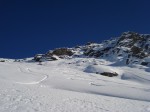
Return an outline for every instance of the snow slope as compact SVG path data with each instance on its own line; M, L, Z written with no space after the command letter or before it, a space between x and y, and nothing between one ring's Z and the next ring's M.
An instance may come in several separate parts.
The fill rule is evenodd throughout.
M113 63L102 59L86 58L74 58L70 59L62 59L55 61L50 61L42 62L42 66L37 62L33 62L27 61L17 62L9 61L0 63L0 112L150 112L150 75L149 68L140 65L124 66L114 66ZM97 72L115 72L120 75L116 77L108 77L95 74Z

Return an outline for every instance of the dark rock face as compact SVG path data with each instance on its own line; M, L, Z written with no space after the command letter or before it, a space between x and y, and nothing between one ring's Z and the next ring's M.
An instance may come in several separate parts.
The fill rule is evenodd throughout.
M93 49L88 50L88 48L84 53L84 55L88 56L92 56L92 55L94 51Z
M141 52L143 50L141 48L134 46L131 48L131 52L134 54L137 54Z
M86 49L88 50L84 52L84 55L89 56L99 57L108 52L111 48L112 47L107 47L101 50L94 50L91 48L90 50Z
M138 41L144 39L140 36L141 35L135 32L126 32L122 34L117 43L117 45L122 41L126 39L130 39L131 41L132 42L128 43L128 46L133 46L135 42L136 43ZM127 43L126 42L126 44L127 44Z
M0 60L0 62L5 62L5 60Z
M129 59L126 59L126 63L128 66L129 62Z
M57 58L52 56L51 59L54 60L59 60Z
M59 49L55 49L52 53L53 55L62 56L60 55L65 55L72 56L73 54L74 53L70 50L66 48L57 48Z
M150 63L150 62L142 62L141 65L146 66Z
M96 74L100 74L104 76L111 77L117 76L119 75L115 72L116 73L106 72L100 73L96 72Z
M49 61L53 61L58 60L56 57L52 56L47 56L43 54L39 54L35 55L35 56L33 60L37 61L36 62Z
M49 51L45 54L39 54L35 55L34 60L38 62L41 60L46 61L53 61L58 60L58 57L63 58L65 58L65 56L71 56L75 53L71 52L73 51L67 48L60 48L53 50ZM57 56L54 56L55 55Z
M34 56L34 60L38 62L41 60L44 55L42 54L38 54Z
M118 76L118 74L116 73L104 72L102 73L101 74L101 75L111 77Z
M150 44L146 44L145 47L146 50L148 50L150 46Z
M101 51L97 51L97 52L93 54L93 56L98 57L102 56L104 53Z

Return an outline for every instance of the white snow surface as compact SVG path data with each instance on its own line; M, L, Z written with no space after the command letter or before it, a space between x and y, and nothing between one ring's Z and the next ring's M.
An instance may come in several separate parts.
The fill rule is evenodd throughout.
M71 59L61 59L57 61L50 61L42 62L42 65L36 62L27 62L23 61L21 62L17 62L9 61L0 63L0 112L150 112L150 68L139 65L125 66L114 66L113 63L102 59L86 58L73 58ZM95 74L97 72L115 72L119 74L117 77L108 77Z

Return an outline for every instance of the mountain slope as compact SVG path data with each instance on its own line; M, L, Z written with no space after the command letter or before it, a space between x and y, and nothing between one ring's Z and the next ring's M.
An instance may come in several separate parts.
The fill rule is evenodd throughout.
M94 43L89 43L85 46L83 46L81 47L81 51L84 51L83 54L90 57L103 58L107 60L115 62L116 64L118 63L122 64L121 63L126 65L131 64L138 63L136 64L141 64L145 62L145 65L148 65L150 61L150 35L139 34L134 32L124 32L120 37L108 40L105 41L100 44Z
M33 58L21 59L19 60L1 59L0 66L0 112L118 112L150 112L150 69L149 64L141 65L143 61L144 62L149 62L149 35L142 35L135 33L131 32L127 32L122 34L122 36L114 39L109 40L99 44L95 43L88 43L87 45L74 47L75 48L61 48L50 51L44 54L37 55ZM113 76L107 75L102 75L103 73L114 74L118 74Z
M58 55L57 56L61 58L67 58L63 56L67 56L71 58L74 57L85 57L85 58L89 57L93 57L93 58L109 60L109 61L114 62L114 65L128 65L139 64L147 66L150 66L150 35L146 34L140 34L133 32L124 32L120 37L109 39L111 40L106 40L101 43L95 43L89 42L85 45L81 46L77 46L73 48L62 48L51 50L46 53L42 55L43 59L51 59L49 58L56 59L52 56ZM37 61L39 61L38 59Z
M125 112L134 112L132 111L141 112L149 112L150 98L150 86L149 88L150 81L150 77L149 72L144 71L148 68L141 66L137 66L133 68L127 67L117 67L109 66L110 62L102 60L92 58L88 60L84 58L76 58L72 59L67 59L55 61L46 62L42 62L42 66L38 63L16 62L10 62L0 63L0 106L0 111L3 112L40 112L59 112L61 111L66 112L70 111L75 112L89 112L93 111L98 112L98 111L107 112L114 112L118 111ZM94 70L104 71L107 70L114 70L120 75L116 77L107 77L99 75L94 73ZM96 61L99 65L93 65ZM135 70L138 73L134 73Z

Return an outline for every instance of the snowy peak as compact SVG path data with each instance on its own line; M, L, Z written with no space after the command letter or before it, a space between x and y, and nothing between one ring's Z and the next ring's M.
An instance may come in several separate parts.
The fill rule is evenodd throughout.
M48 51L47 53L42 56L40 56L37 60L38 62L40 58L41 58L53 60L57 60L59 58L71 58L78 57L91 58L89 57L96 58L101 58L110 61L115 63L113 64L121 64L125 65L134 64L140 64L144 65L149 66L150 62L150 35L146 34L140 34L133 32L125 32L119 37L113 38L109 40L106 40L101 43L95 43L89 42L85 45L81 46L77 46L73 48L60 48ZM35 58L36 60L36 57Z
M117 45L126 47L130 48L135 46L138 47L143 50L148 51L150 42L150 35L144 35L133 32L126 32L124 33L120 36L120 37L117 42Z
M122 62L122 64L131 64L136 63L140 64L144 63L147 65L148 65L150 56L150 35L139 34L134 32L124 32L120 37L108 40L106 40L103 42L99 44L93 43L89 44L89 42L86 46L82 47L84 51L84 55L86 56L98 58L103 58L118 63Z
M141 35L136 33L126 32L119 37L112 39L104 41L101 43L92 43L90 42L85 45L81 46L77 46L72 48L60 48L51 50L44 54L38 54L34 57L22 59L14 60L0 58L0 112L150 112L150 68L148 64L146 64L150 62L149 49L149 35ZM138 64L146 65L147 66L142 66Z

